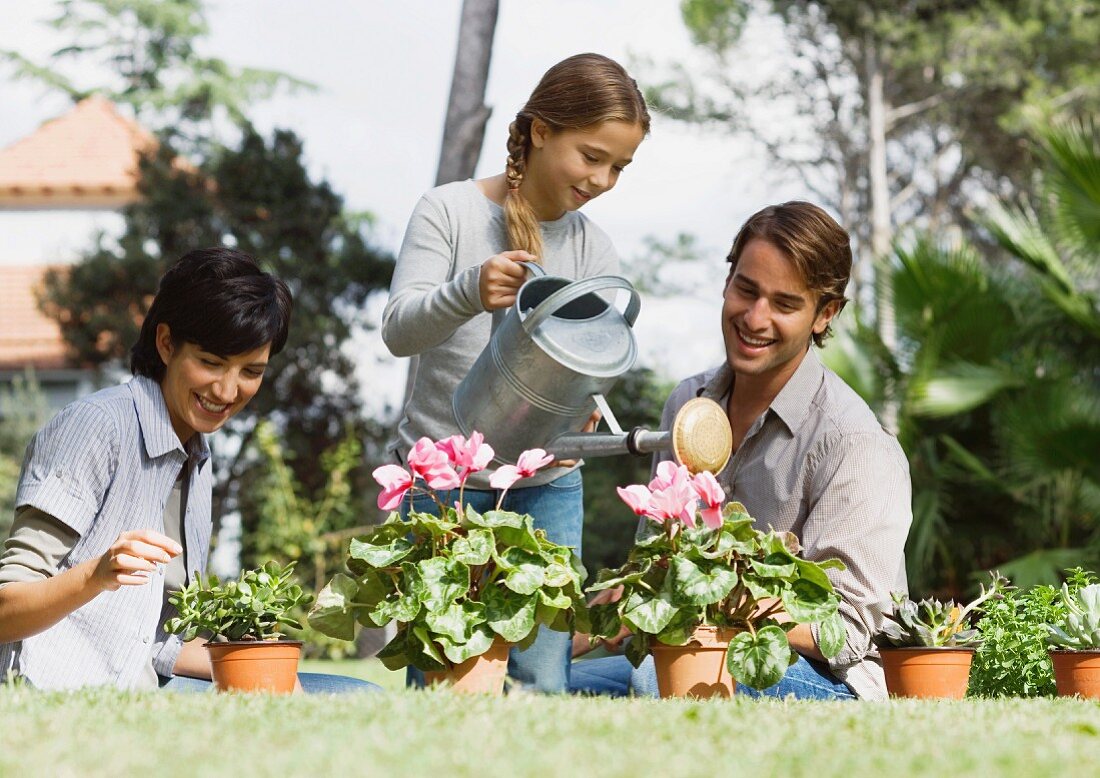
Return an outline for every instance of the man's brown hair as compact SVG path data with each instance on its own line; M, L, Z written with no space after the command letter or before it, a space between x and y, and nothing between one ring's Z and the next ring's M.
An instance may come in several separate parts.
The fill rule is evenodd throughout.
M744 223L736 237L727 259L731 263L730 274L734 272L745 246L753 239L763 239L774 245L794 264L800 276L812 292L818 295L815 313L819 313L830 301L839 300L838 313L847 302L844 292L850 277L852 265L852 254L849 234L820 207L804 201L792 201L767 207L754 214ZM821 334L813 333L814 344L820 347L831 332L831 323Z

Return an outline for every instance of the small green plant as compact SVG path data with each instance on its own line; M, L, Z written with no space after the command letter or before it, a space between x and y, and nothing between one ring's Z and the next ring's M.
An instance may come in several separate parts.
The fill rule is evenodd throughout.
M726 664L733 679L759 690L776 684L796 657L789 644L786 632L797 623L819 624L819 648L827 658L839 654L847 635L838 610L839 600L824 570L844 568L837 559L816 563L798 557L799 543L792 533L760 532L741 503L730 503L721 508L725 495L710 472L692 476L685 467L663 462L649 486L635 485L619 489L620 496L636 513L661 529L638 539L622 567L601 571L589 592L622 587L619 601L589 607L594 637L614 638L625 624L634 634L624 653L636 668L644 660L654 640L667 645L689 644L697 627L708 625L736 629L727 650Z
M301 624L288 614L296 607L307 604L310 599L293 580L294 561L283 567L272 561L259 568L242 572L237 580L219 583L217 577L197 575L187 587L170 595L169 600L179 614L165 623L165 631L171 634L180 634L185 642L203 634L215 641L277 640L283 626L300 629Z
M411 510L405 519L395 510L386 522L350 543L346 564L349 574L336 574L320 593L307 621L325 635L351 640L357 624L381 627L395 621L398 633L377 656L391 671L411 664L424 671L440 671L487 652L497 638L524 648L534 642L539 624L560 631L588 628L582 587L586 572L572 549L551 542L543 530L534 528L532 516L496 509L482 514L463 504L461 493L455 506L441 503L436 492L461 487L469 474L485 467L493 453L476 431L467 439L457 436L435 443L424 437L407 456L411 472L392 464L377 469L374 476L384 487L378 506L389 510L399 507L409 492L423 492L435 498L438 514ZM506 491L518 478L529 476L553 459L538 449L521 454L518 465L498 467L491 484Z
M944 602L929 598L916 603L903 593L893 593L894 611L887 614L881 630L873 639L878 647L961 647L972 646L980 642L981 632L970 624L971 616L987 602L1002 597L1009 580L995 572L990 572L992 582L988 589L983 583L979 596L962 607L951 600Z
M1079 651L1100 650L1100 584L1093 584L1081 587L1072 593L1064 582L1061 591L1061 600L1067 611L1064 618L1055 623L1046 625L1048 632L1047 645L1055 649Z

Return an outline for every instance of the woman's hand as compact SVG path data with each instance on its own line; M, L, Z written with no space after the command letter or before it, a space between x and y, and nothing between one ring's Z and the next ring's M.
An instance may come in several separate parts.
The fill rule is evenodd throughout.
M146 529L121 533L108 550L100 557L92 576L92 583L102 591L114 591L124 586L142 585L149 582L149 573L154 572L158 563L165 564L184 551L179 544L164 534Z
M489 258L481 266L479 277L479 294L482 305L487 312L512 305L520 288L527 279L527 269L518 263L522 261L537 262L537 258L528 252L521 250L501 252Z

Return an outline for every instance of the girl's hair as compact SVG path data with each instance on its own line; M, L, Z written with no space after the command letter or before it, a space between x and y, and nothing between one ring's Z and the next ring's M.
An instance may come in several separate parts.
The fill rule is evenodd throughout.
M160 323L168 324L173 344L194 343L204 351L224 357L246 353L270 343L272 356L281 351L286 342L292 307L291 293L283 281L261 270L251 255L221 246L190 251L166 271L160 281L159 289L145 318L137 341L131 349L131 372L161 381L166 367L156 347L156 329Z
M641 126L645 134L649 131L650 117L643 97L636 83L620 64L602 55L586 53L570 57L553 66L546 72L509 128L506 174L508 189L504 209L508 242L512 250L525 250L542 259L542 241L538 220L532 208L518 189L525 175L533 119L540 119L554 132L565 129L580 130L611 119Z

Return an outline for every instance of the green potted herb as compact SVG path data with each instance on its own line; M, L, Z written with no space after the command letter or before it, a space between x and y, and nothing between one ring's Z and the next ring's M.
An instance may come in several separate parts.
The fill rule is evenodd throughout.
M314 629L334 637L352 640L356 623L373 627L396 623L397 635L377 656L391 670L411 665L425 671L428 682L447 681L457 690L501 694L510 647L527 647L534 641L539 625L561 631L587 627L583 591L584 569L572 549L550 542L543 530L533 528L532 517L496 509L481 514L462 503L461 491L468 475L487 466L494 453L477 431L467 439L458 435L436 443L424 437L408 455L409 471L392 464L377 469L373 475L383 487L378 507L393 511L385 522L366 535L350 541L346 564L349 574L337 574L322 590L308 618ZM529 476L552 460L537 448L521 455L517 465L498 468L491 482L504 493L519 478ZM435 495L458 487L460 500L452 506L436 500L437 514L412 510L404 518L395 510L408 495L419 492Z
M816 563L798 557L799 541L790 533L760 532L741 503L722 504L725 497L714 476L706 472L692 476L686 468L666 461L648 486L634 485L617 490L637 515L645 517L650 531L638 539L621 568L601 571L589 592L623 587L618 601L589 607L594 637L614 638L624 625L634 633L624 653L636 668L652 652L661 696L731 696L736 681L759 690L777 684L795 658L786 633L796 623L818 623L820 649L827 658L837 655L844 646L845 629L838 611L839 600L824 570L844 568L837 559Z
M1061 601L1065 608L1065 615L1055 623L1045 625L1048 631L1047 642L1053 667L1058 694L1062 696L1078 695L1089 698L1100 698L1100 583L1094 583L1071 591L1065 583L1061 590Z
M874 639L882 659L888 691L893 696L929 698L962 698L965 694L976 645L980 642L980 632L971 625L970 618L988 601L999 598L1008 584L1008 580L993 571L991 575L992 582L988 590L983 583L979 596L964 606L959 606L952 600L944 602L929 598L916 603L903 593L893 593L894 607Z
M219 583L217 578L197 574L187 587L168 596L178 615L165 623L165 631L188 641L201 635L210 638L206 646L210 654L213 682L221 690L288 692L294 691L302 642L282 639L281 630L284 626L298 629L302 626L288 614L296 607L310 603L310 599L293 580L294 561L284 567L272 561L257 569L242 572L237 580Z

